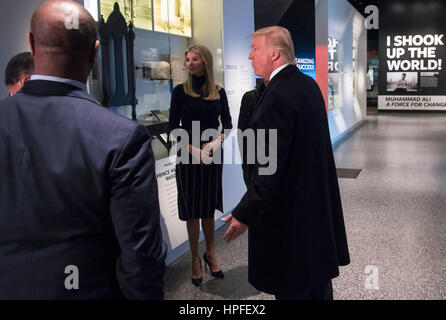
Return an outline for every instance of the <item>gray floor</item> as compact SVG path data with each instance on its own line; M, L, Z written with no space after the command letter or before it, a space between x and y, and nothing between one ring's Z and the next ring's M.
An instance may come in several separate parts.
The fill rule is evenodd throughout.
M368 117L365 125L351 136L335 150L337 168L363 169L356 179L340 179L340 185L352 262L349 266L341 268L341 275L333 281L335 299L446 299L446 114L416 114L412 113L398 114L381 113ZM247 234L228 245L222 241L225 227L216 232L218 259L226 276L225 280L214 279L204 272L203 286L195 288L190 281L190 253L186 254L168 267L166 277L166 299L272 299L272 296L258 292L247 283ZM203 242L199 250L204 253Z

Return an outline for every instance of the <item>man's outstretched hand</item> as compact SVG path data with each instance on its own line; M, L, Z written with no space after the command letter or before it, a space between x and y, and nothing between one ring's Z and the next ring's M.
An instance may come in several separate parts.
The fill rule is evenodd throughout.
M231 219L231 223L226 232L224 236L224 240L228 243L233 240L240 236L242 234L247 230L248 226L243 223L239 221L230 214L229 215L221 219L221 221L226 222L230 221Z

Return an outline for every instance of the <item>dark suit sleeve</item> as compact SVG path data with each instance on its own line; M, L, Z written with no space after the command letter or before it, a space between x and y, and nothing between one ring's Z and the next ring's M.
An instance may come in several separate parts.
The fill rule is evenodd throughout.
M166 246L163 241L160 225L160 214L154 156L151 147L151 138L144 126L137 126L129 135L112 165L110 174L111 178L111 216L121 251L116 268L118 282L123 293L128 299L163 299L164 295L163 289L164 285L163 280L165 269Z
M242 163L243 177L246 185L248 184L249 172L249 167L247 163L247 154L246 156L247 148L247 139L242 137L242 132L246 130L249 126L250 121L253 113L253 105L256 98L255 93L257 92L254 90L245 93L242 98L241 103L239 116L237 125L239 130L238 135L238 145L242 158Z
M275 173L268 175L259 175L259 169L268 165L260 165L256 160L256 164L248 182L247 191L240 202L232 213L235 218L247 225L253 225L259 217L259 213L262 207L269 205L281 178L287 166L287 161L294 137L295 127L297 120L297 112L293 105L287 104L278 94L270 93L268 98L265 98L262 108L256 115L255 122L255 129L266 129L266 147L268 148L268 136L271 129L277 130L277 148L272 146L267 149L271 153L277 151L276 163L277 164Z
M245 93L242 98L241 103L239 116L238 121L238 128L242 131L246 130L249 126L249 123L251 119L253 111L253 103L255 92L254 90Z
M222 87L219 92L220 93L221 113L222 130L228 129L232 129L232 121L229 108L227 97L225 90Z

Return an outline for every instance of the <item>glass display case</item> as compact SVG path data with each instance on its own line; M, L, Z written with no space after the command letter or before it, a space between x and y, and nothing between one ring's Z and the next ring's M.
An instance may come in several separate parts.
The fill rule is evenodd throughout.
M222 49L222 0L97 0L98 22L102 14L106 22L115 2L119 4L123 15L127 23L133 22L135 36L133 49L134 57L135 96L137 100L136 109L136 120L147 126L154 138L153 148L157 159L168 156L166 148L170 101L173 88L186 80L187 72L185 65L185 52L190 45L201 44L207 46L213 54L214 62L214 74L216 83L220 85L224 84ZM98 58L98 67L90 81L90 90L101 103L104 99L101 80L102 71L101 60L104 54L100 52ZM132 119L132 107L128 105L110 106L109 109L128 118ZM107 68L114 70L117 66L110 64ZM95 12L93 8L86 8L91 12ZM95 1L90 1L92 6Z

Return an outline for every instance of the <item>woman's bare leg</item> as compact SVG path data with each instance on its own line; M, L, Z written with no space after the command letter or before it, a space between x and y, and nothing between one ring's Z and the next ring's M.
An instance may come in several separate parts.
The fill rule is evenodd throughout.
M218 263L216 258L215 249L215 223L213 218L209 218L211 219L202 219L201 224L202 222L202 227L204 234L206 245L206 254L211 267L212 272L217 272L221 269L218 267Z
M193 219L187 221L187 228L192 258L192 278L197 279L202 277L201 263L198 250L198 244L200 228L199 227L199 219Z

